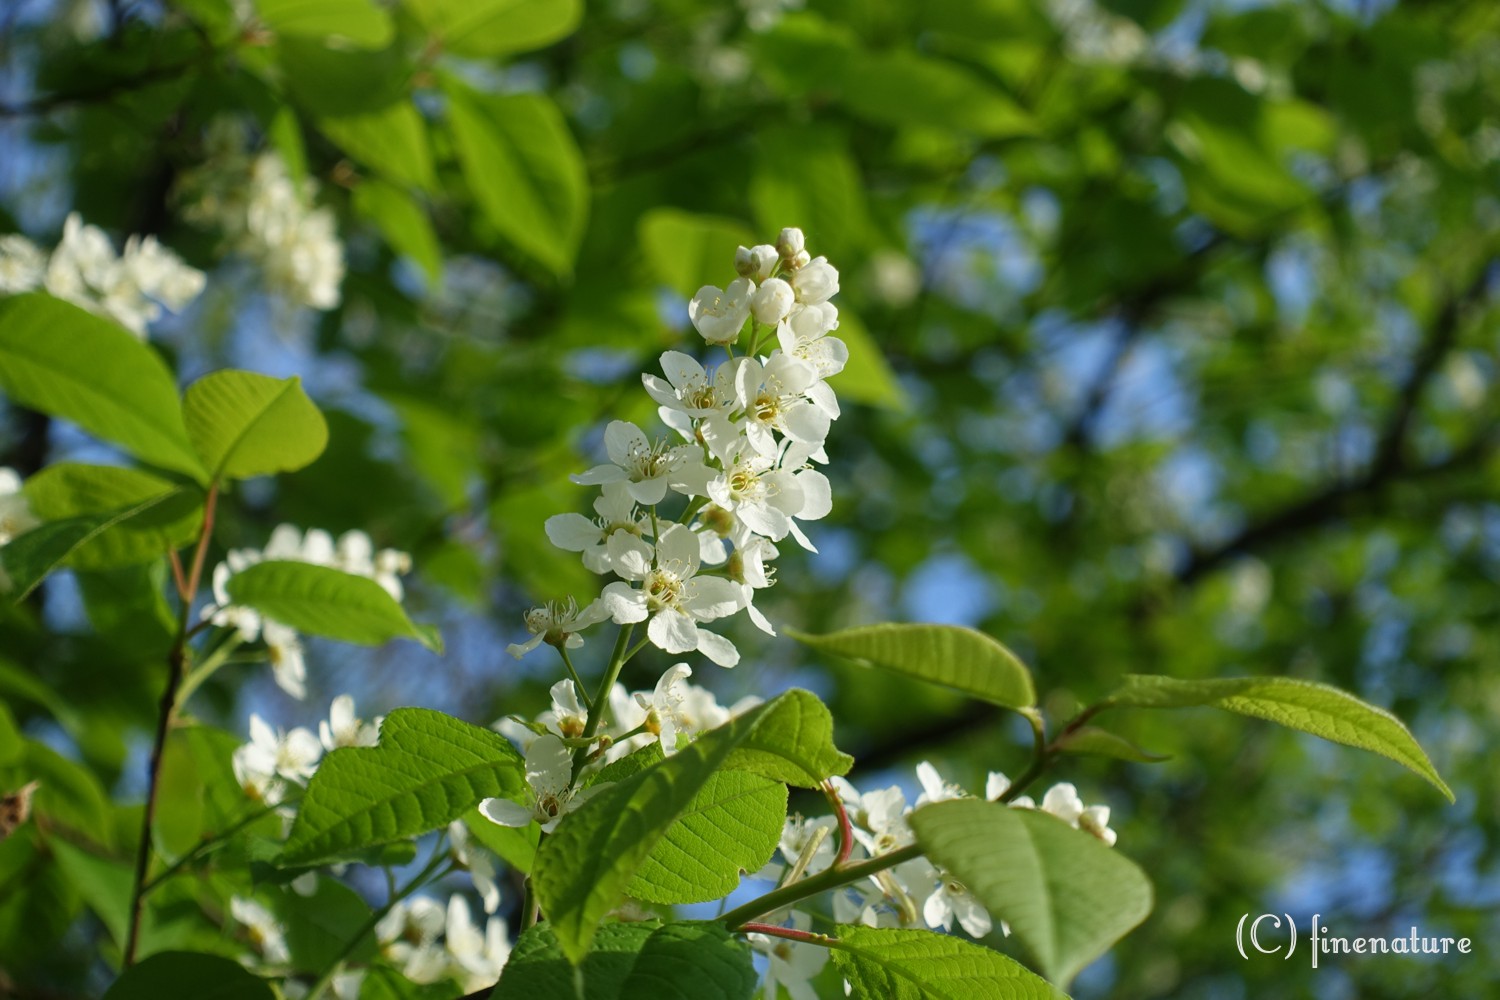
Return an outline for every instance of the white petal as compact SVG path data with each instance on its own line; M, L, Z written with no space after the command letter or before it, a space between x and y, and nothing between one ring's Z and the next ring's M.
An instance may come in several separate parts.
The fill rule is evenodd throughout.
M625 470L614 464L601 464L582 473L570 475L570 480L576 484L585 485L599 485L621 481L627 478Z
M737 650L729 640L717 634L704 629L698 629L698 650L711 661L722 667L731 668L737 664L740 658Z
M599 542L600 530L596 524L581 514L573 513L566 513L549 517L544 524L544 529L550 541L557 547L567 551L582 552L588 547Z
M636 623L646 619L647 615L645 592L630 588L627 584L616 582L608 585L601 596L600 600L615 622L621 624Z
M642 431L631 422L615 420L606 427L605 436L606 450L612 462L620 466L627 466L632 449L644 450L649 445Z
M480 803L479 810L486 818L498 825L517 828L529 826L533 820L533 810L510 800L498 798L487 798Z
M672 609L664 609L652 617L648 626L648 635L651 641L660 648L671 653L685 653L698 648L698 630L692 618L686 614Z
M826 516L832 509L831 487L829 481L825 475L815 470L808 469L797 473L796 480L803 493L803 506L795 516L803 520L818 520Z

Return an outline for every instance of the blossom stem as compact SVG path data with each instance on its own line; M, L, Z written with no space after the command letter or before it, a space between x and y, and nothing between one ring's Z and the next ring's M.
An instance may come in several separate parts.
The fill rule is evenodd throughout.
M134 964L139 941L146 881L151 855L151 845L161 765L166 741L178 701L179 688L190 654L187 640L192 603L198 589L208 546L213 530L219 487L215 480L209 487L205 499L203 520L191 569L182 588L176 635L167 657L168 677L159 703L157 723L149 762L147 795L144 807L135 860L127 936L122 958L123 966L127 968Z
M449 855L440 842L431 859L424 868L393 895L384 906L374 911L366 921L346 943L306 994L306 1000L318 1000L327 989L348 957L396 905L427 882L440 878L455 870L456 866L450 863L446 871L437 872L445 862L449 862Z
M533 880L528 875L523 881L523 900L521 910L521 921L520 928L523 933L536 924L540 913L540 905L536 895Z
M237 631L231 630L229 637L212 650L184 679L179 688L177 702L180 705L186 704L191 695L218 669L230 660L230 656L240 644Z
M911 844L890 852L850 865L835 865L817 874L779 888L763 895L719 917L731 931L738 931L755 918L775 911L806 898L855 882L922 855L920 844Z
M590 705L583 736L587 740L595 736L602 722L604 709L608 703L609 694L624 665L634 653L627 652L635 627L634 622L621 627L610 661L600 685ZM587 746L575 749L572 779L576 781L588 757Z

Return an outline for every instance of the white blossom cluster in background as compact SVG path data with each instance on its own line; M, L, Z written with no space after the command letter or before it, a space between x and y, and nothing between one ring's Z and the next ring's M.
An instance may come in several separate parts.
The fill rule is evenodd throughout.
M188 201L183 214L192 221L221 229L233 250L245 255L259 267L270 290L291 305L327 310L339 305L345 268L344 251L332 210L315 206L316 183L294 178L285 160L273 150L250 156L246 129L236 120L227 118L214 121L206 132L206 162L184 178L179 192Z
M39 521L32 513L22 489L22 479L12 468L0 467L0 547L5 546L14 538L37 526ZM11 582L0 561L0 595L11 590Z
M508 827L526 827L534 820L549 833L563 817L608 783L596 783L584 788L573 781L573 754L563 741L583 735L588 712L572 679L553 684L551 707L529 724L513 718L500 719L493 727L517 745L525 755L529 792L526 804L492 797L481 802L480 812L493 822ZM727 708L719 704L713 692L687 682L692 670L685 662L669 667L652 690L631 693L617 682L608 694L609 709L600 732L605 738L606 750L588 765L594 770L657 741L667 756L701 733L718 727L763 701L751 695Z
M581 608L571 599L530 610L524 620L533 640L510 647L517 657L544 642L569 649L582 643L579 632L608 618L621 625L645 624L649 642L672 654L697 651L721 666L734 667L740 656L731 641L703 626L745 610L759 628L774 635L772 625L753 603L755 592L775 583L771 562L788 536L815 552L799 522L821 519L832 509L829 481L814 465L828 462L823 444L840 407L827 379L842 371L848 349L830 333L838 327L838 312L830 300L839 288L839 273L824 257L810 258L801 230L785 229L777 244L738 248L735 264L739 276L723 288L703 286L688 305L689 318L706 343L726 352L717 365L707 366L686 352L668 351L660 357L662 373L641 376L663 422L677 436L649 437L635 424L613 420L603 432L608 461L572 477L575 483L600 486L593 519L573 512L549 518L544 528L555 546L581 554L587 569L614 578L596 600ZM736 356L734 348L749 330L749 350ZM683 505L675 515L658 508L669 500Z
M367 723L356 716L353 697L344 693L333 700L328 719L320 722L318 734L301 727L287 731L274 729L257 714L251 714L249 722L250 741L236 749L231 757L235 778L248 796L267 805L279 805L294 790L305 786L315 772L324 753L342 747L372 747L377 743L381 717Z
M397 902L375 928L382 955L418 985L454 980L468 993L490 985L497 980L511 950L505 919L493 916L502 900L497 880L499 859L473 841L462 822L451 823L446 832L449 853L455 865L467 871L490 919L482 929L474 922L466 895L455 891L444 904L425 896ZM249 797L268 806L279 806L306 786L326 754L342 747L371 747L377 744L382 718L367 722L357 716L352 696L345 694L335 698L316 735L308 728L275 730L255 713L250 716L250 741L235 750L231 758L235 777ZM231 901L231 917L242 926L254 952L240 959L249 967L265 974L285 973L290 957L283 925L265 905L252 899L237 897ZM343 971L333 984L335 997L358 997L364 970ZM310 871L291 883L293 890L308 896L316 890L317 874ZM289 979L282 984L286 997L302 996L300 982ZM287 824L296 815L292 803L276 810Z
M921 856L875 874L866 884L847 886L833 897L834 919L840 923L885 927L923 927L950 932L956 924L972 937L983 938L995 928L991 916L962 883ZM855 843L850 858L874 858L912 844L915 838L907 819L913 810L933 802L970 797L964 789L945 780L929 762L917 766L917 775L923 791L911 805L898 785L862 793L841 777L832 779L852 826ZM815 874L830 866L836 858L837 819L832 815L814 818L788 817L778 849L779 856L757 874L758 878L781 882L795 866L801 875ZM796 1000L813 1000L815 995L809 982L827 963L827 948L759 934L749 934L750 945L770 957L766 995L773 995L777 984ZM1117 835L1109 826L1110 808L1104 805L1085 806L1072 783L1057 783L1045 793L1039 807L1031 797L1019 796L1009 804L1012 808L1041 809L1113 846ZM994 802L1007 792L1012 782L1002 773L991 772L986 781L985 798ZM811 924L808 914L794 911L765 919L805 931Z
M410 572L412 562L406 553L390 549L376 551L369 536L360 530L347 532L336 540L327 532L316 528L304 533L288 523L275 528L264 550L242 549L228 551L225 561L216 566L212 576L213 603L202 610L202 618L219 627L236 629L239 642L252 642L259 638L266 643L277 685L297 699L305 697L306 670L300 636L293 628L261 615L251 608L233 605L228 593L229 579L248 567L266 561L294 561L329 567L374 580L398 602L404 597L400 577Z
M85 224L77 212L68 215L60 243L49 254L21 234L0 235L0 293L16 294L40 289L117 322L144 340L147 325L160 317L163 306L179 314L204 290L205 274L185 264L176 254L161 245L154 236L130 236L119 254L107 234L100 228Z

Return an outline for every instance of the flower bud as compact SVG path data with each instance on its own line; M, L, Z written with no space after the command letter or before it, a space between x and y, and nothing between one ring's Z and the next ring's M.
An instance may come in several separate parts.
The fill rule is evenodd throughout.
M750 248L749 252L754 268L752 276L756 281L764 281L770 277L778 264L780 256L774 246L763 244Z
M736 272L740 277L756 278L756 266L754 262L751 249L741 245L736 248L735 265Z
M775 247L782 258L791 260L804 251L805 241L803 232L800 228L792 227L782 229Z
M769 325L776 325L786 318L795 303L795 294L791 285L780 278L770 278L763 283L751 297L751 310L757 322Z
M787 259L787 267L791 270L796 270L808 264L810 260L809 254L805 251L802 251Z
M755 289L754 283L747 278L741 277L731 282L727 289L722 290L714 286L703 286L689 304L689 316L694 326L708 343L719 345L732 343L737 340L750 313L750 298Z

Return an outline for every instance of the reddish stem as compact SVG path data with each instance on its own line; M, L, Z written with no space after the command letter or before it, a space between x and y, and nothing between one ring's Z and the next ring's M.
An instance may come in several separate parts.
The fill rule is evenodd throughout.
M837 940L827 935L771 924L755 922L747 922L735 929L739 932L756 933L806 943L816 944L826 947Z
M831 780L825 780L821 786L834 809L839 823L839 843L838 854L833 867L843 866L850 857L853 844L852 826L843 801Z

